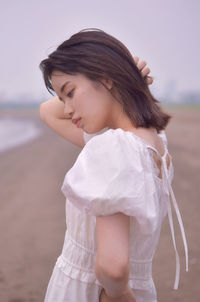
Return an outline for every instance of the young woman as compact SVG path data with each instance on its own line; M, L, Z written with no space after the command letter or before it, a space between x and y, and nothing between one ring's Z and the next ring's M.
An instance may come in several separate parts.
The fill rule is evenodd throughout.
M165 129L171 117L160 108L159 103L152 95L148 87L153 81L148 75L150 71L146 66L146 62L139 62L138 57L133 57L125 46L117 39L101 30L89 29L78 32L65 41L40 64L47 90L56 92L56 97L40 105L40 115L42 120L57 133L78 146L83 148L73 166L66 175L61 189L66 198L66 214L67 228L62 252L55 265L46 293L45 302L81 302L119 302L157 302L156 290L152 277L152 261L159 238L162 222L168 212L173 241L176 254L176 276L174 288L178 288L180 265L175 242L170 200L173 202L181 228L186 256L186 271L188 267L188 259L187 244L181 218L171 186L174 173L172 158L168 151Z

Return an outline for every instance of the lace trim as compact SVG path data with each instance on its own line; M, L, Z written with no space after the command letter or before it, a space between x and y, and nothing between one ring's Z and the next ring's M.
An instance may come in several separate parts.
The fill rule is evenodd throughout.
M102 286L101 284L96 277L96 275L94 269L88 269L82 268L72 263L68 260L63 257L63 255L60 255L57 259L56 264L55 264L60 270L62 272L69 277L83 282L90 283L94 283L98 285L98 286ZM129 279L129 283L132 288L139 289L143 289L147 290L151 289L154 285L151 275L151 268L152 262L142 263L134 263L134 265L132 261L131 268L131 270ZM133 274L137 275L137 277L132 275Z
M79 280L83 282L90 283L96 282L97 281L95 271L93 270L89 270L78 267L71 263L67 260L61 255L57 258L56 264L55 265L65 274L70 277L70 278Z

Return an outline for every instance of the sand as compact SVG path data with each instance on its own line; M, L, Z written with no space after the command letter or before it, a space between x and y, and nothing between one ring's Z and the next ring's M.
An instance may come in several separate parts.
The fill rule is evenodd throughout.
M38 110L26 110L8 110L1 111L0 116L7 114L20 117L28 117L35 121L42 129L43 135L30 142L0 154L0 169L1 173L0 192L0 302L43 302L47 285L55 262L61 251L65 232L65 198L60 189L66 172L73 164L81 149L60 137L45 125L39 118ZM173 288L175 273L175 256L170 233L168 218L165 219L161 233L161 237L153 265L153 275L157 290L159 302L179 301L184 302L199 302L200 260L200 222L200 205L199 201L200 189L200 155L200 144L198 140L200 127L200 110L192 109L167 109L172 114L173 118L166 131L168 137L169 149L174 161L175 175L173 182L173 189L182 215L189 248L189 272L185 272L185 265L184 250L175 214L176 239L181 261L181 274L179 288L176 292Z

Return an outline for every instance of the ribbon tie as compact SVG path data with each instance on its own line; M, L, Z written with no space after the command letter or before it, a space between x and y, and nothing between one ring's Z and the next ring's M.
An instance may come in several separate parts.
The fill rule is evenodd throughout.
M171 199L173 205L175 210L180 227L181 232L184 245L185 252L186 266L186 271L188 271L188 248L184 229L182 220L178 206L168 177L168 170L166 162L166 158L167 152L165 152L165 156L161 157L163 165L162 164L163 169L162 171L164 172L162 177L164 177L163 181L164 189L168 196L167 205L168 212L168 216L172 237L173 243L175 251L176 259L176 272L175 276L174 289L177 290L178 288L180 276L180 261L176 245L175 238L173 221L172 214L170 199Z

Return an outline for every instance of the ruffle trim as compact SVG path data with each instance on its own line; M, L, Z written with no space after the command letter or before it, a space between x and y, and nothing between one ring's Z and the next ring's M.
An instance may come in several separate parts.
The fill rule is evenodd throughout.
M65 274L71 278L74 279L84 282L89 283L94 283L100 286L102 286L101 285L98 280L97 281L96 275L94 270L81 269L73 264L72 264L68 261L61 255L60 255L57 260L55 265Z
M89 283L94 283L97 285L102 287L102 285L98 280L96 277L95 271L93 270L85 270L83 269L81 270L73 264L73 265L69 262L61 255L60 255L57 260L55 265L60 269L60 271L69 277L73 279L80 280L78 281ZM154 288L154 284L153 280L150 276L149 278L130 278L129 281L129 286L134 289L147 290L151 290Z

